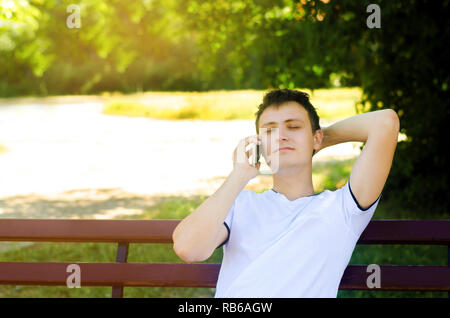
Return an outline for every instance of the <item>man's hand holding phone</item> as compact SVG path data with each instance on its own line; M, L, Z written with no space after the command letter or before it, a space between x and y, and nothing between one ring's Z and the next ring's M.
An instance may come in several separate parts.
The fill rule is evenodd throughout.
M252 155L252 149L246 150L247 146L251 144L255 145L256 153L253 153L252 159L256 162L255 157L259 159L259 157L257 154L259 146L261 146L261 137L256 135L246 137L240 141L238 145L235 149L233 153L233 170L237 172L240 175L246 176L250 180L258 175L261 162L257 161L255 165L249 163L250 155Z

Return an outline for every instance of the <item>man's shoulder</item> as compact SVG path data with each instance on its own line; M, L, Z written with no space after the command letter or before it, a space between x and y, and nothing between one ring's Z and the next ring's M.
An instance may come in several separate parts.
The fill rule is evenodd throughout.
M264 197L264 196L269 190L264 190L260 192L257 192L253 190L249 189L245 189L241 191L239 195L245 196L246 197L253 198L255 199Z
M266 197L267 191L267 190L261 192L257 192L253 190L249 189L244 189L239 193L237 199L241 204L245 202L252 203L250 204L255 204L262 203L264 198Z

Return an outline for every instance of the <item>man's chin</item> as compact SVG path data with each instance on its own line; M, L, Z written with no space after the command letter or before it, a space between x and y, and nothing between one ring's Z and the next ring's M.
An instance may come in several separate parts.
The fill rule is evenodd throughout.
M293 164L285 163L287 162L283 163L280 162L277 170L274 172L272 173L281 176L291 175L295 172L297 172L305 168L304 167L304 166L297 163Z

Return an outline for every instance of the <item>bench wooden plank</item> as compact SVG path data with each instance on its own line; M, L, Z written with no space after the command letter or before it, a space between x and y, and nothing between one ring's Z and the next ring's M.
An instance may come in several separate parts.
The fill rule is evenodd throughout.
M404 244L443 245L450 245L450 220L371 220L365 230L362 234L357 244Z
M118 242L141 243L173 243L171 236L173 231L180 220L106 220L80 219L0 219L0 241L24 241L37 242L41 241L50 242Z
M446 291L450 291L450 267L446 266L429 266L407 265L380 265L380 276L381 288L368 288L366 284L366 280L372 273L371 271L367 272L367 266L361 265L349 265L344 272L339 289L385 290L390 290L407 291L412 290L433 291L437 290Z
M204 287L215 288L221 264L205 263L76 263L81 267L81 286L143 286L184 287ZM369 289L365 283L371 273L366 272L367 266L361 265L349 265L345 270L339 289L384 290L400 290L405 291L409 290L426 291L450 291L450 266L405 266L381 265L381 288ZM58 285L65 286L66 280L71 273L66 272L67 266L73 263L32 263L2 262L0 266L0 284L11 285L45 285L54 286Z
M47 219L0 219L0 241L35 241L58 242L118 242L141 243L173 243L171 236L176 226L182 220L101 220ZM450 220L371 220L357 243L362 244L415 244L438 245L450 245Z
M198 263L193 264L179 263L75 263L80 266L81 276L81 285L88 286L156 286L201 287L215 287L220 267L220 264ZM70 274L66 272L67 266L74 263L63 262L59 263L53 262L45 262L41 263L29 262L0 262L0 284L12 285L16 284L21 285L66 285L66 281Z

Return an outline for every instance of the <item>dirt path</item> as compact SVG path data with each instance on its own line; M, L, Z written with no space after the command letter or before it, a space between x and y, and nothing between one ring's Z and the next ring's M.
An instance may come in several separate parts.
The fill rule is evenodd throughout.
M80 97L81 104L58 105L62 101L58 99L47 101L56 104L51 107L32 104L32 99L19 100L17 105L3 105L0 109L0 142L7 150L0 154L0 218L110 218L140 214L147 208L172 195L188 196L195 195L210 195L218 189L232 168L231 154L240 139L254 133L254 122L245 120L226 121L200 121L196 120L176 121L157 120L149 118L131 118L101 114L102 104L101 99L87 102ZM325 160L329 158L346 158L359 154L358 143L346 143L324 149L315 156L314 161ZM272 183L271 177L260 177L253 179L248 186L257 188L270 187Z

